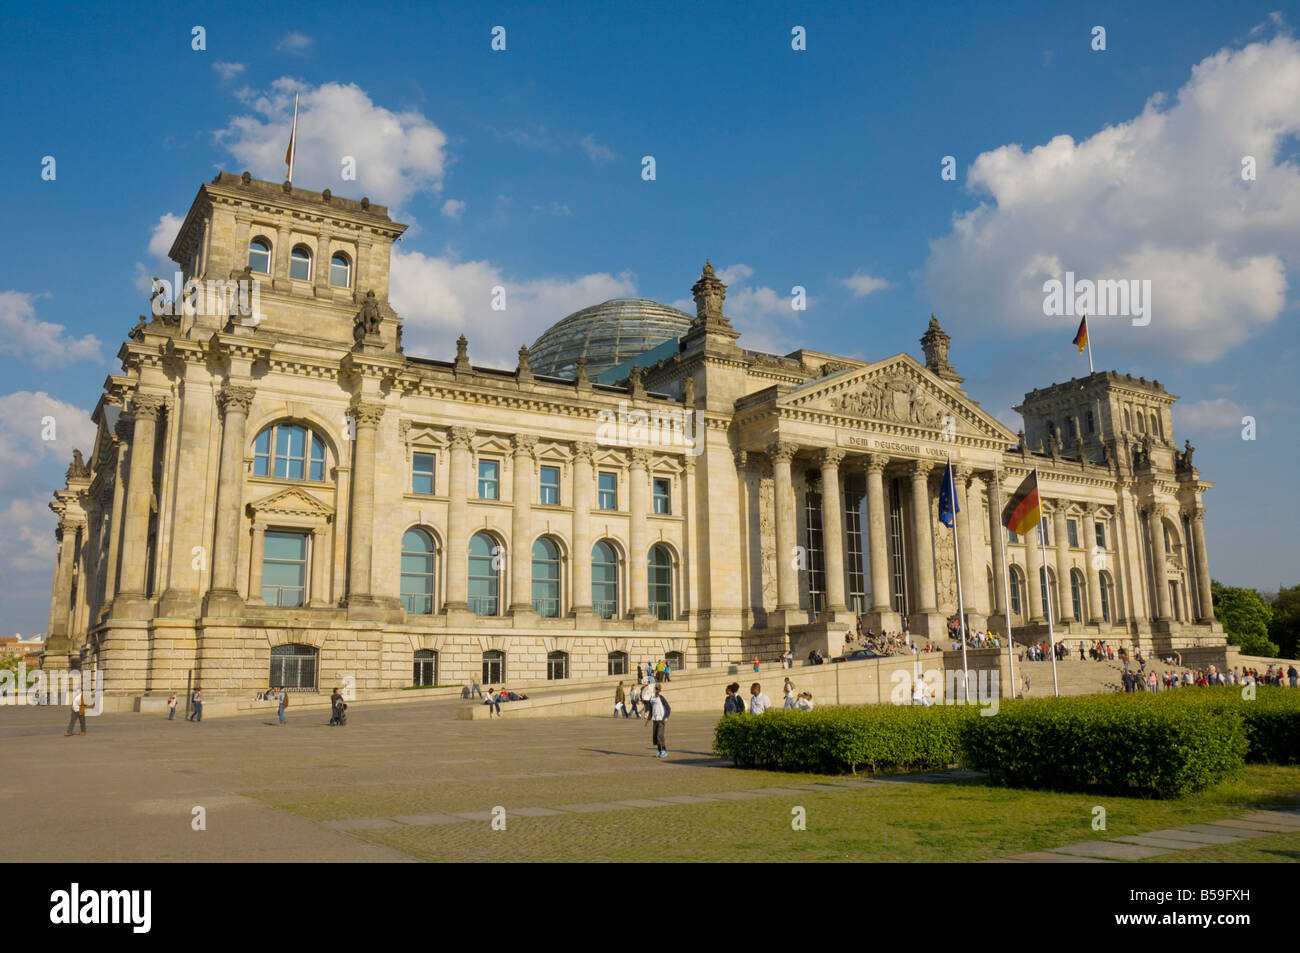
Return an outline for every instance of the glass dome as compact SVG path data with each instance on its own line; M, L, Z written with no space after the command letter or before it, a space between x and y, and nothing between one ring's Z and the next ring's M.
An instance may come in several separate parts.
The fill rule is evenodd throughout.
M632 298L610 300L578 311L564 318L540 335L529 350L530 363L534 374L562 377L574 377L578 358L586 355L588 376L593 379L601 372L645 352L670 339L684 336L694 318L689 314L648 299Z

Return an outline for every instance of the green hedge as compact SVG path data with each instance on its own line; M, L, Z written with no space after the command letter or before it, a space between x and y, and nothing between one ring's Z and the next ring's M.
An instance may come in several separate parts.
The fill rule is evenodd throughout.
M999 715L966 722L961 741L964 765L989 772L992 781L1015 787L1094 791L1107 794L1176 797L1211 786L1241 769L1248 749L1246 721L1241 713L1221 699L1208 695L1200 701L1141 693L1003 703ZM1191 695L1199 689L1178 689Z
M738 766L835 773L864 766L873 771L942 768L959 762L961 725L976 716L977 708L957 707L924 708L887 706L864 708L825 708L812 711L772 710L760 716L742 715L724 716L715 729L714 749L720 756L731 757Z
M1237 714L1244 719L1248 740L1247 761L1255 763L1300 764L1300 691L1284 687L1260 685L1255 687L1255 699L1243 699L1241 686L1182 688L1162 694L1166 703L1173 702Z

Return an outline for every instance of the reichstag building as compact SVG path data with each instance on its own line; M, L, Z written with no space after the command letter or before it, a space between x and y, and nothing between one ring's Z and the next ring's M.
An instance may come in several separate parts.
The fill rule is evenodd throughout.
M404 230L382 206L224 172L200 188L170 252L188 283L255 283L261 298L255 314L203 307L156 309L132 329L93 414L98 438L54 494L58 541L45 667L97 667L111 694L183 690L191 674L209 693L240 692L275 683L326 690L351 675L360 690L477 680L490 683L616 675L649 658L692 669L818 646L835 651L858 616L875 629L938 638L956 610L956 563L971 625L1043 637L1049 603L1058 636L1185 652L1223 647L1222 627L1214 621L1203 521L1206 483L1174 440L1173 396L1156 381L1111 371L1031 390L1018 408L1025 427L1014 434L968 396L949 357L949 337L932 316L920 339L921 357L903 353L867 362L802 349L782 356L746 349L724 311L725 288L707 263L693 287L694 316L641 298L603 302L561 320L520 354L514 371L476 366L463 336L452 359L413 356L403 349L401 317L389 306L389 249ZM1002 504L1035 466L1041 474L1048 545L1013 537L998 545ZM957 466L958 542L937 520L938 481L949 453Z

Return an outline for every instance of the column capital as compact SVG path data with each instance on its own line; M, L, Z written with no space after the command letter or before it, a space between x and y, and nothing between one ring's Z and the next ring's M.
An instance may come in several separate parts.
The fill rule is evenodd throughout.
M934 468L931 462L922 460L917 460L910 463L908 470L913 479L926 479Z
M974 468L967 464L953 464L954 480L957 481L968 482L974 474Z
M844 450L836 448L829 448L821 451L820 458L821 467L824 469L829 468L838 468L847 454Z
M798 444L788 441L776 441L768 446L767 452L774 462L780 461L781 462L789 463L798 452L799 448Z
M526 456L531 457L534 453L538 439L535 435L518 433L513 436L513 453L515 457Z
M742 470L746 469L748 462L748 452L742 449L733 451L734 462L736 470Z
M597 444L590 442L578 442L573 445L575 462L580 460L589 464L593 462L595 453L597 450Z
M637 447L630 450L630 459L631 467L635 469L639 468L644 469L648 466L650 455L648 448Z
M450 444L453 449L470 449L472 440L476 433L475 428L463 427L452 427L449 432L450 436Z
M256 532L265 532L267 529L269 524L263 520L255 520L252 525L252 529ZM313 535L317 532L318 528L313 526L310 531Z
M245 386L233 385L225 385L217 395L217 404L223 415L232 412L247 415L256 393L254 388Z
M125 414L119 417L114 427L114 434L120 441L125 442L129 441L132 436L134 428L134 422Z
M165 406L164 397L160 395L136 393L132 399L132 408L131 413L134 420L145 419L156 420L161 413Z
M357 425L377 426L385 411L385 406L380 402L355 399L349 407L349 413L354 419Z
M864 466L864 471L870 473L883 473L891 459L887 455L879 453L871 453L866 456Z
M1204 518L1206 510L1204 505L1196 504L1183 509L1183 515L1193 522L1201 522Z

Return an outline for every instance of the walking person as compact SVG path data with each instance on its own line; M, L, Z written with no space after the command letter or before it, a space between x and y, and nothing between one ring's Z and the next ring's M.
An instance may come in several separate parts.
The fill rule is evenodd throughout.
M670 707L662 695L660 685L655 685L654 694L648 705L646 720L652 724L652 742L657 749L656 757L662 759L667 757L666 740L666 723L671 711Z
M617 718L621 712L624 718L628 717L626 705L626 694L623 681L620 681L617 686L615 696L615 700L613 716Z
M792 683L789 677L786 677L784 681L784 709L792 709L796 707L796 694Z
M71 715L65 736L69 737L73 735L74 726L79 720L80 724L80 733L83 737L86 733L85 711L86 707L85 697L81 687L77 687L73 694L71 705Z
M736 714L743 715L746 710L745 702L738 694L740 686L739 683L732 683L726 686L724 704L724 715Z
M330 727L341 723L341 707L343 699L338 687L335 687L330 697L331 705L331 717L329 723Z
M287 689L282 685L280 688L278 698L278 709L277 713L280 726L284 726L286 722L285 710L288 703Z
M202 709L203 700L201 689L196 686L191 699L193 709L187 720L194 722L201 723Z
M168 720L170 721L174 720L178 701L176 693L172 691L167 701L169 712Z
M751 685L751 698L749 704L750 713L756 715L761 715L771 707L771 700L766 694L762 692L760 683L756 682Z
M481 699L484 698L483 692L480 685L477 680L472 679L471 690L469 696L471 700L476 696Z

